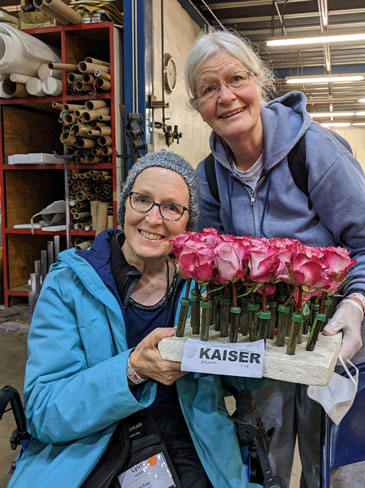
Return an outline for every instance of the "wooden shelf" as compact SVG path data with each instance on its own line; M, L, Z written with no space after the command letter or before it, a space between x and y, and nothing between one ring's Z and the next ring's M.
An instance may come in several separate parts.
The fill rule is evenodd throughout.
M59 138L62 125L58 122L59 110L52 107L52 102L57 102L62 105L78 101L83 102L90 99L107 101L110 107L112 140L111 146L112 152L110 163L85 164L67 162L67 169L83 171L96 170L108 170L112 176L111 185L107 190L107 195L111 195L114 218L116 214L120 188L120 174L115 153L122 153L122 146L120 124L115 119L120 117L119 105L122 103L119 67L121 52L120 30L115 28L113 22L101 22L92 24L64 25L24 30L29 34L35 36L59 51L62 63L77 63L89 56L110 61L111 87L110 92L74 95L69 93L66 81L66 72L62 73L62 94L58 96L32 97L0 99L0 189L2 218L4 291L4 302L7 307L11 296L27 296L29 289L27 281L34 268L34 261L40 259L40 251L46 249L48 240L52 240L55 235L61 236L61 251L76 238L87 240L93 240L96 231L73 230L72 226L66 231L50 232L39 229L14 229L13 225L27 223L35 213L39 212L53 201L65 199L65 182L68 178L64 171L64 164L30 164L8 165L8 156L14 154L65 152ZM115 86L115 69L118 69L117 86Z

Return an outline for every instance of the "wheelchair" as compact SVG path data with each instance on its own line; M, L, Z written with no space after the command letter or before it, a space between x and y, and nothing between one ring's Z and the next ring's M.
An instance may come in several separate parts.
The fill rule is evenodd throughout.
M246 390L240 391L231 390L228 392L236 398L236 410L231 417L236 426L243 461L247 470L247 476L251 482L259 483L265 488L287 488L285 482L281 479L273 475L268 455L270 441L270 437L265 430L264 426L256 410L255 404L251 392ZM16 428L12 433L10 440L11 449L16 450L20 445L20 450L16 459L12 464L9 473L13 473L23 453L28 446L30 441L30 435L27 431L24 410L20 396L17 390L10 385L6 385L0 391L0 421L4 413L12 411L15 420Z

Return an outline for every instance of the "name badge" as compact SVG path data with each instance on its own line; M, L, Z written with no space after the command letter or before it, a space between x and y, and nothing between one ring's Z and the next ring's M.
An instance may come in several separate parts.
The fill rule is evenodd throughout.
M246 343L226 343L206 342L195 339L188 339L185 343L181 367L182 372L183 371L235 376L258 378L262 377L264 354L264 340Z
M118 476L118 480L122 488L175 488L175 484L165 458L164 454L160 452L141 462L128 469Z

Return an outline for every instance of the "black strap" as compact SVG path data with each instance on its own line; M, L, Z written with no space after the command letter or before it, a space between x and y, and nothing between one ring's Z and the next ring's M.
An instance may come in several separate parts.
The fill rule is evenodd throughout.
M218 190L216 172L216 171L214 158L211 152L206 158L204 162L205 173L210 192L214 199L219 203L220 203L220 199Z
M308 208L311 210L314 205L309 197L308 184L308 169L306 165L306 157L305 136L304 134L287 156L289 169L296 185L308 198ZM211 194L218 203L220 203L220 199L218 190L216 172L215 164L213 156L211 152L204 161L205 174L210 191Z
M308 183L308 169L306 165L306 157L305 134L302 137L292 149L287 156L289 169L296 185L308 198L308 207L311 211L313 204L309 196Z

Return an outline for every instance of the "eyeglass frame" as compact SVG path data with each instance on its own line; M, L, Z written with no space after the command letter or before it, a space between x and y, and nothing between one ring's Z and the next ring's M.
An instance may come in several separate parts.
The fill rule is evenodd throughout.
M229 89L232 91L242 88L243 87L238 87L234 88L230 87L228 82L225 80L220 80L220 81L209 83L211 84L204 84L197 90L195 95L192 100L195 101L200 101L198 100L202 98L198 96L198 91L202 89L203 87L208 86L216 86L217 88L216 92L218 96L221 89L222 84L223 84ZM247 74L247 79L243 81L246 81L251 77L255 78L257 74L251 71L245 70L241 70L228 75L231 77L239 73L243 73ZM209 97L208 100L206 101L209 101ZM213 100L214 98L210 99Z
M128 195L130 206L133 210L139 213L146 214L151 211L154 206L158 206L160 216L165 220L173 222L176 222L180 220L183 216L185 212L186 212L190 213L190 209L182 205L175 202L171 201L162 202L158 203L151 198L150 196L137 192L130 191ZM161 210L161 205L166 204L170 204L168 203L172 203L182 209L182 212L180 216L176 219L170 219L163 216ZM147 210L144 211L142 210L135 209L132 204L132 196L134 195L140 195L148 198L151 199L152 203L151 207Z

